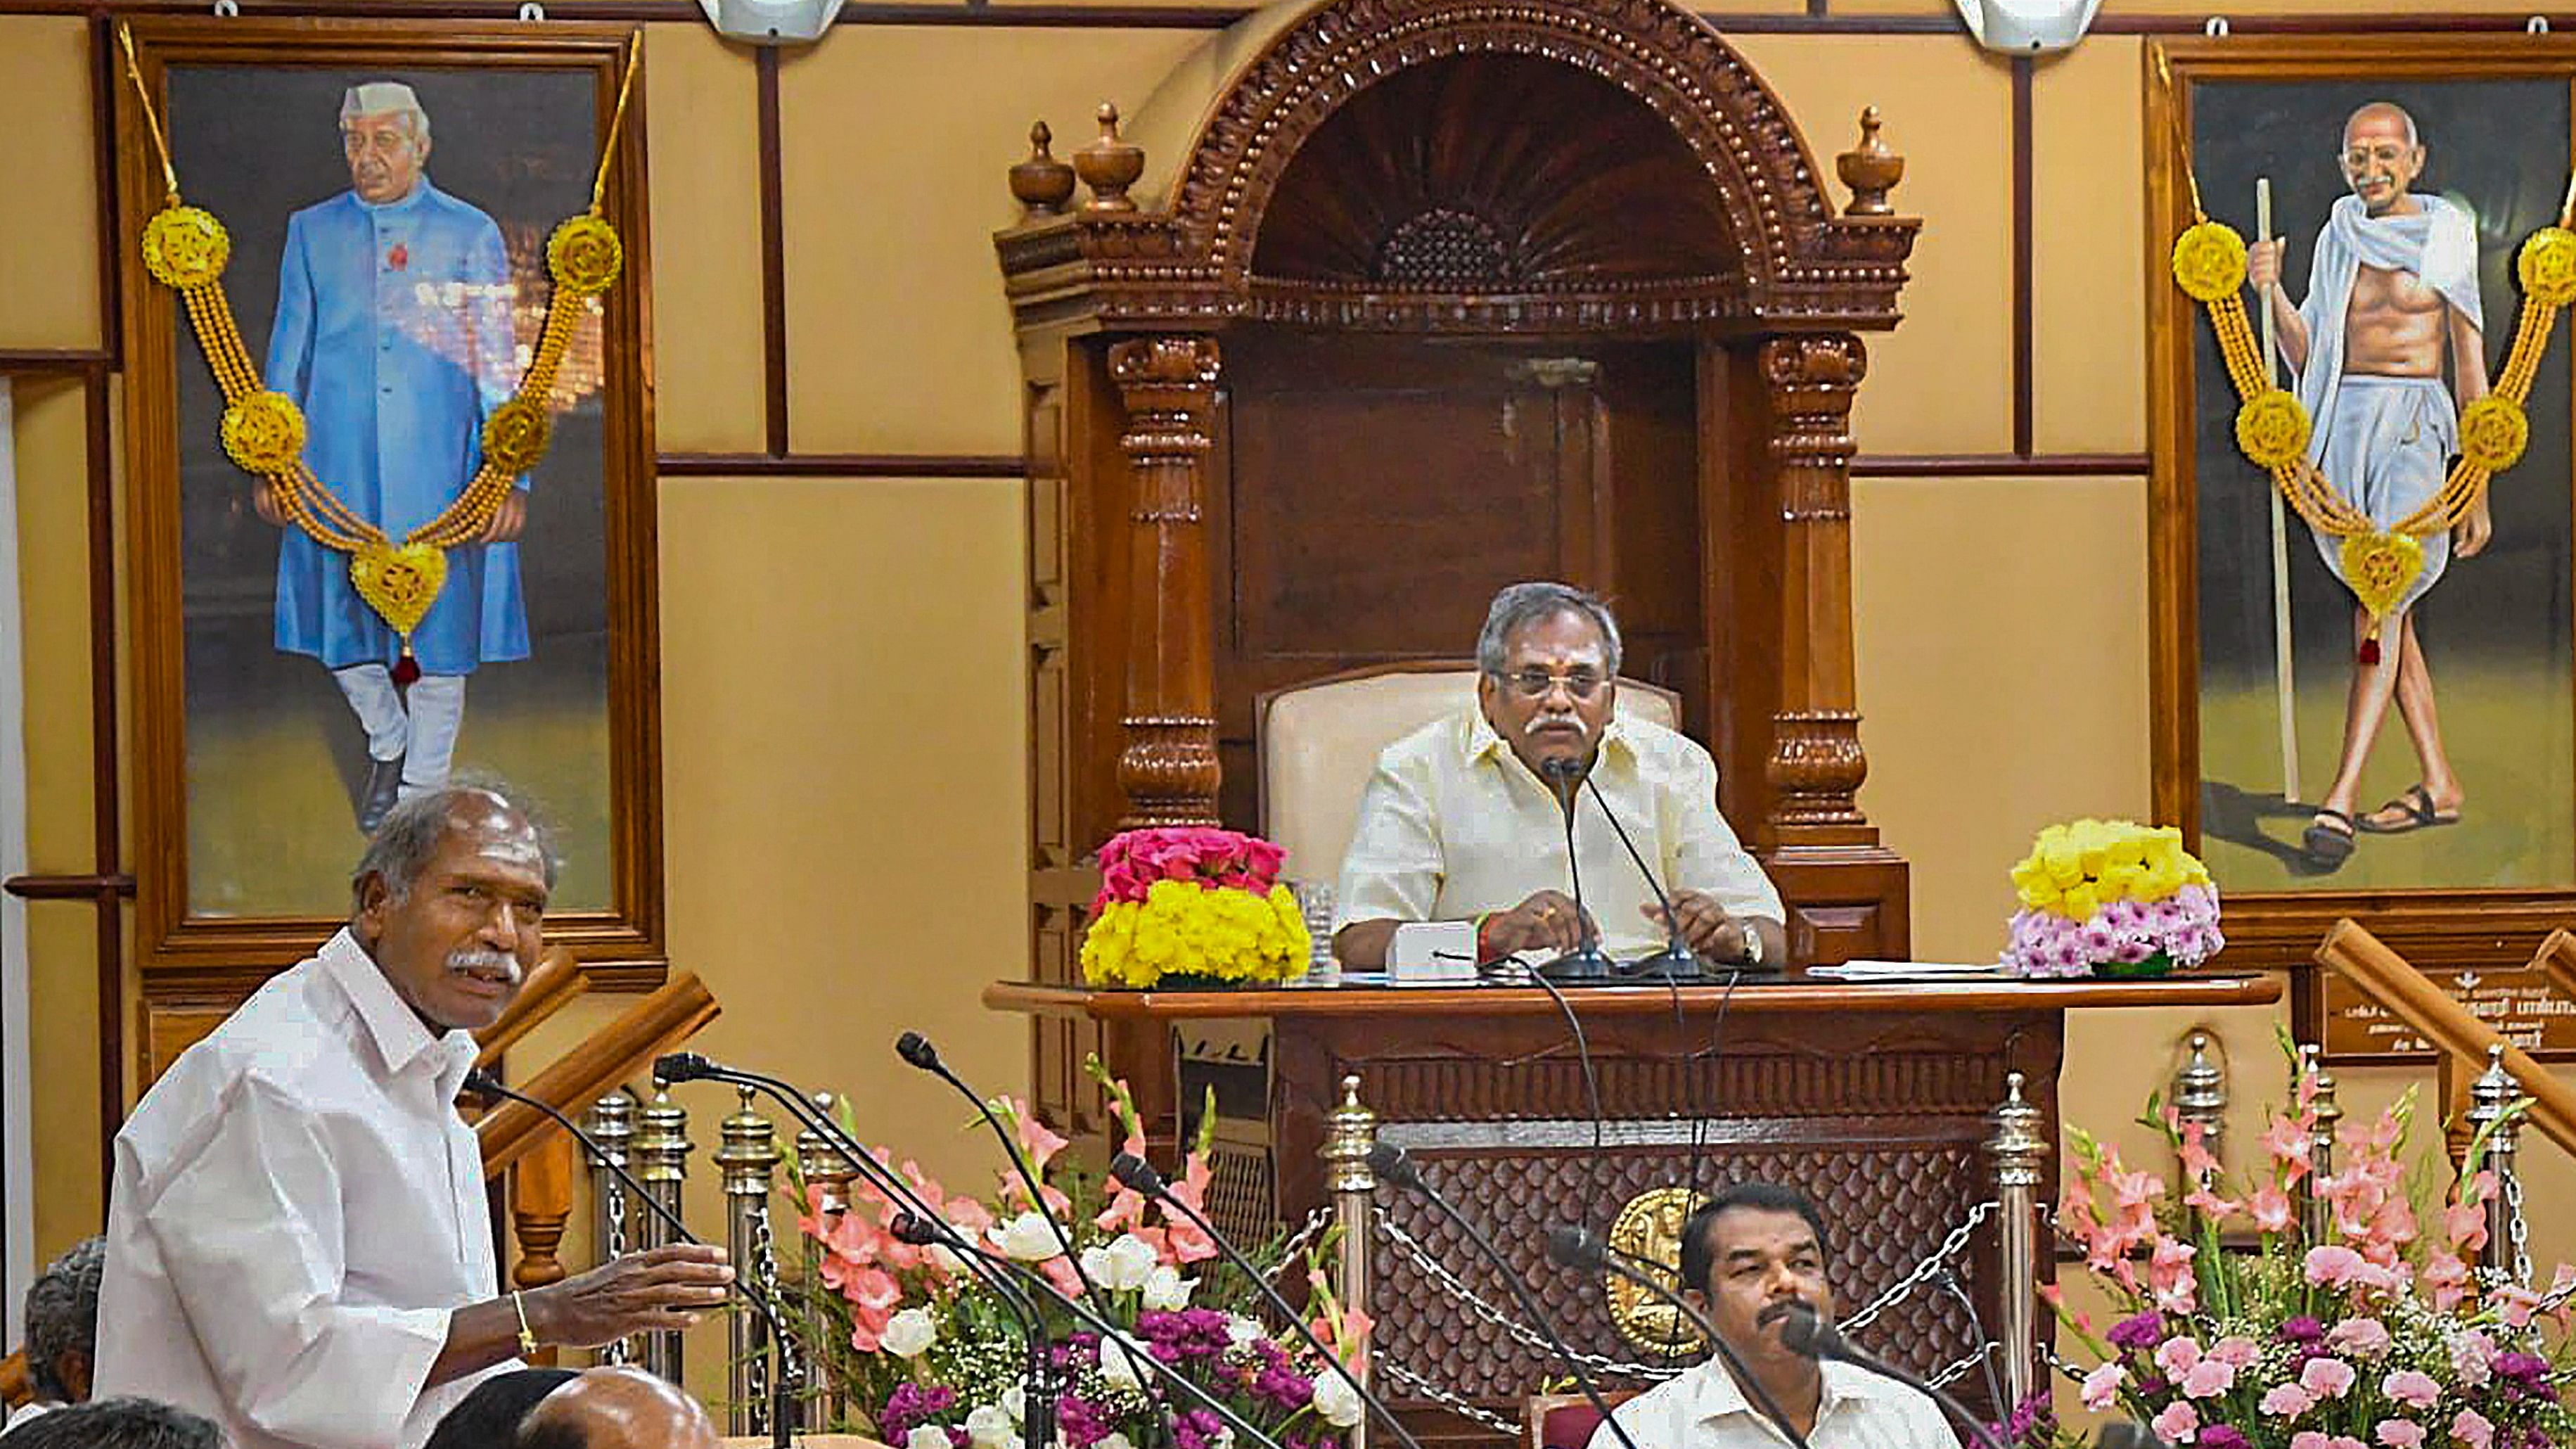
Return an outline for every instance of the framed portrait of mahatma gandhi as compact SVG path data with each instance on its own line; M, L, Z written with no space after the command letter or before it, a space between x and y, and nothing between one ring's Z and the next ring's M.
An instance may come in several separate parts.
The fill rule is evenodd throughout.
M2232 961L2303 962L2335 918L2353 915L2420 964L2486 966L2525 960L2547 931L2576 917L2576 498L2565 295L2530 262L2568 222L2576 42L2544 35L2212 38L2149 45L2146 53L2156 798L2161 818L2183 825L2228 898ZM2202 219L2231 229L2244 245L2215 241Z
M502 778L534 798L555 829L562 862L548 935L600 967L655 967L663 957L642 90L632 26L556 22L516 26L158 18L136 22L117 64L138 829L137 901L144 966L248 973L296 960L347 916L350 868L374 824L398 801L461 778Z

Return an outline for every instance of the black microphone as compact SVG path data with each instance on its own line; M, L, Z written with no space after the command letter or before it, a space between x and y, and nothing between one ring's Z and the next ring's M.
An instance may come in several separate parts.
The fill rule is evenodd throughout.
M1371 1149L1366 1160L1375 1174L1421 1196L1466 1237L1490 1263L1515 1297L1531 1327L1542 1335L1569 1370L1581 1392L1624 1449L1640 1449L1626 1427L1620 1423L1567 1342L1545 1315L1519 1271L1508 1261L1488 1235L1429 1185L1402 1146L1381 1139Z
M696 1052L678 1052L659 1056L653 1061L652 1074L655 1079L671 1085L712 1078L716 1075L718 1068L708 1058Z
M1121 1152L1112 1157L1108 1171L1116 1181L1167 1208L1178 1210L1205 1234L1303 1340L1407 1449L1422 1449L1417 1439L1399 1422L1390 1408L1349 1370L1332 1348L1321 1340L1294 1305L1288 1302L1253 1263L1199 1210L1171 1193L1164 1177L1150 1163L1133 1153Z
M485 1068L474 1067L464 1077L462 1087L486 1098L504 1098L528 1105L558 1124L624 1186L631 1198L641 1204L682 1240L700 1246L708 1246L680 1217L656 1199L589 1134L549 1103L507 1086ZM773 1449L791 1449L801 1367L801 1345L786 1330L777 1311L740 1265L736 1265L732 1287L760 1314L779 1350L772 1379L771 1428Z
M1599 947L1596 929L1584 905L1579 862L1575 852L1574 820L1580 780L1585 768L1582 762L1568 757L1551 757L1541 761L1541 772L1549 781L1565 814L1565 834L1571 883L1577 917L1579 945L1537 969L1554 981L1573 983L1602 983L1615 977L1615 964Z
M938 1077L967 1099L994 1134L1030 1196L1031 1207L1046 1221L1089 1301L1105 1316L1109 1312L1104 1295L1081 1264L1067 1228L1047 1206L1040 1182L1011 1136L982 1098L941 1061L934 1046L918 1031L906 1031L897 1039L896 1052L907 1064Z
M1832 1325L1824 1323L1809 1305L1794 1301L1786 1312L1781 1331L1782 1342L1794 1352L1810 1357L1840 1361L1925 1393L1990 1449L2012 1449L1991 1427L1944 1390L1907 1371L1869 1355L1849 1343Z
M1124 1331L1079 1300L1062 1292L1054 1283L1028 1265L955 1236L955 1229L943 1220L906 1210L895 1217L888 1230L901 1241L923 1245L938 1243L1022 1277L1100 1335L1103 1356L1114 1346L1131 1369L1146 1368L1163 1382L1186 1392L1195 1402L1217 1415L1237 1434L1267 1449L1285 1449L1278 1440L1258 1429L1222 1401L1132 1343Z
M1700 1332L1756 1406L1797 1449L1809 1449L1808 1443L1766 1388L1754 1377L1733 1346L1722 1337L1708 1316L1662 1280L1663 1265L1639 1261L1587 1229L1561 1223L1547 1230L1547 1253L1552 1262L1572 1270L1610 1272L1642 1288L1677 1310Z
M1697 981L1704 975L1696 952L1689 946L1672 899L1659 878L1626 831L1596 783L1586 771L1582 781L1590 787L1594 800L1660 903L1669 933L1665 950L1640 959L1621 969L1628 978L1655 981Z

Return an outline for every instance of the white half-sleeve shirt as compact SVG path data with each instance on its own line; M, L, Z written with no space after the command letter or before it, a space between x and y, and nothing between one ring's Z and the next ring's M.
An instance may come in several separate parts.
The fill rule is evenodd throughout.
M1613 1409L1613 1416L1640 1449L1779 1449L1790 1441L1752 1404L1724 1365L1714 1357ZM1935 1402L1919 1391L1842 1362L1823 1362L1821 1402L1813 1428L1806 1436L1810 1449L1959 1449L1960 1442ZM1587 1449L1626 1449L1607 1422L1595 1430Z
M1538 778L1472 704L1399 740L1382 752L1361 800L1357 827L1337 885L1335 928L1367 920L1463 920L1514 907L1541 889L1570 890L1564 811L1550 786ZM1786 924L1782 899L1718 810L1716 764L1704 747L1672 730L1634 718L1615 717L1607 724L1590 776L1628 834L1668 890L1705 892L1735 916L1757 916ZM1578 795L1573 828L1587 907L1611 956L1627 959L1661 950L1668 937L1643 911L1656 899L1587 784Z
M496 1296L496 1274L479 1144L452 1104L477 1051L465 1031L433 1036L346 929L310 958L272 980L157 1081L118 1135L97 1333L96 1394L153 1397L215 1419L237 1449L416 1449L480 1375L424 1388L454 1309Z

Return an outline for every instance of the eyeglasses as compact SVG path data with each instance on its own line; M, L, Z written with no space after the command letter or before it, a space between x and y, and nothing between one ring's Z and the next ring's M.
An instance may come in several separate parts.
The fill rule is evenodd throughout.
M1525 669L1506 674L1501 678L1520 696L1533 700L1544 698L1555 686L1562 685L1574 700L1589 700L1607 682L1603 676L1591 670L1578 668L1561 675L1538 669Z

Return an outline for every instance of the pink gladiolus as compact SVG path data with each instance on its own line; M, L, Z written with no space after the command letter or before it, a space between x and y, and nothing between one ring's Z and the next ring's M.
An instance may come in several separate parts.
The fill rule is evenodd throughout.
M1011 1105L1018 1146L1032 1173L1042 1178L1051 1159L1067 1145L1067 1140L1049 1129L1025 1102L1013 1101Z
M2464 1409L2453 1420L2449 1432L2452 1440L2471 1449L2492 1449L2494 1432L2492 1423L2474 1410Z
M2204 1359L2187 1372L2179 1384L2184 1396L2197 1399L2213 1398L2228 1392L2234 1387L2237 1371L2232 1365L2213 1357Z
M2168 1444L2190 1444L2196 1439L2201 1422L2197 1411L2191 1403L2178 1401L2168 1406L2154 1417L2151 1426L2160 1438ZM2487 1449L2482 1445L2477 1449Z
M2279 1186L2265 1185L2252 1194L2249 1205L2256 1228L2261 1233L2272 1235L2287 1232L2296 1220L2296 1209L2290 1197Z
M1212 1239L1183 1213L1166 1208L1162 1216L1170 1247L1176 1261L1183 1264L1215 1257L1218 1251ZM1185 1157L1182 1178L1169 1186L1170 1196L1189 1207L1204 1213L1205 1193L1212 1179L1212 1168L1203 1155L1193 1152Z
M1071 1260L1060 1254L1037 1265L1040 1271L1059 1292L1069 1299L1078 1300L1083 1296L1084 1286L1080 1276Z
M2082 1384L2081 1397L2086 1408L2098 1413L2108 1411L2116 1405L2119 1391L2127 1381L2127 1369L2119 1363L2115 1361L2103 1363L2086 1376Z
M2280 1187L2294 1187L2310 1170L2312 1165L2313 1141L2310 1127L2290 1118L2275 1116L2261 1138L2262 1146L2278 1171Z
M2197 1249L2170 1237L2159 1237L2154 1246L2149 1267L2149 1282L2158 1306L2169 1311L2188 1312L2196 1305L2196 1281L2191 1267Z
M2374 1437L2388 1449L2419 1449L2425 1438L2425 1429L2409 1420L2399 1419L2380 1420L2374 1431Z
M2205 1144L2206 1128L2201 1122L2181 1124L2180 1164L2187 1178L2193 1180L2214 1179L2220 1171L2220 1165ZM2178 1122L2178 1112L2168 1107L2167 1118L2169 1124Z
M2317 1286L2343 1288L2365 1265L2360 1254L2349 1248L2336 1245L2325 1245L2310 1249L2304 1260L2304 1272L2307 1282Z
M2297 1417L2313 1408L2315 1404L2314 1396L2295 1383L2283 1383L2275 1386L2266 1392L2259 1404L2261 1412L2268 1416L2288 1419Z
M2290 1449L2331 1449L2331 1439L2324 1433L2313 1431L2304 1431L2293 1436L2290 1442Z
M2301 1386L2320 1399L2339 1399L2349 1392L2358 1376L2351 1365L2339 1359L2329 1357L2309 1360L2302 1369L2299 1382Z
M2510 1327L2517 1329L2527 1328L2544 1296L2520 1285L2507 1284L2496 1289L2490 1296L2500 1307L2504 1322Z
M2388 1329L2376 1319L2355 1317L2338 1322L2330 1331L2326 1340L2328 1348L2335 1352L2374 1360L2389 1350L2392 1341Z
M2240 1371L2254 1366L2261 1357L2261 1346L2252 1339L2240 1336L2233 1336L2221 1340L2209 1350L2207 1357L2226 1364Z
M2442 1392L2440 1384L2429 1375L2417 1370L2402 1370L2388 1375L2382 1380L2381 1391L2393 1401L2411 1408L2421 1409L2433 1407L2440 1399Z
M2435 1309L2446 1313L2452 1311L2469 1295L2470 1269L2463 1259L2449 1251L2434 1249L2428 1255L2420 1281L2429 1290Z

